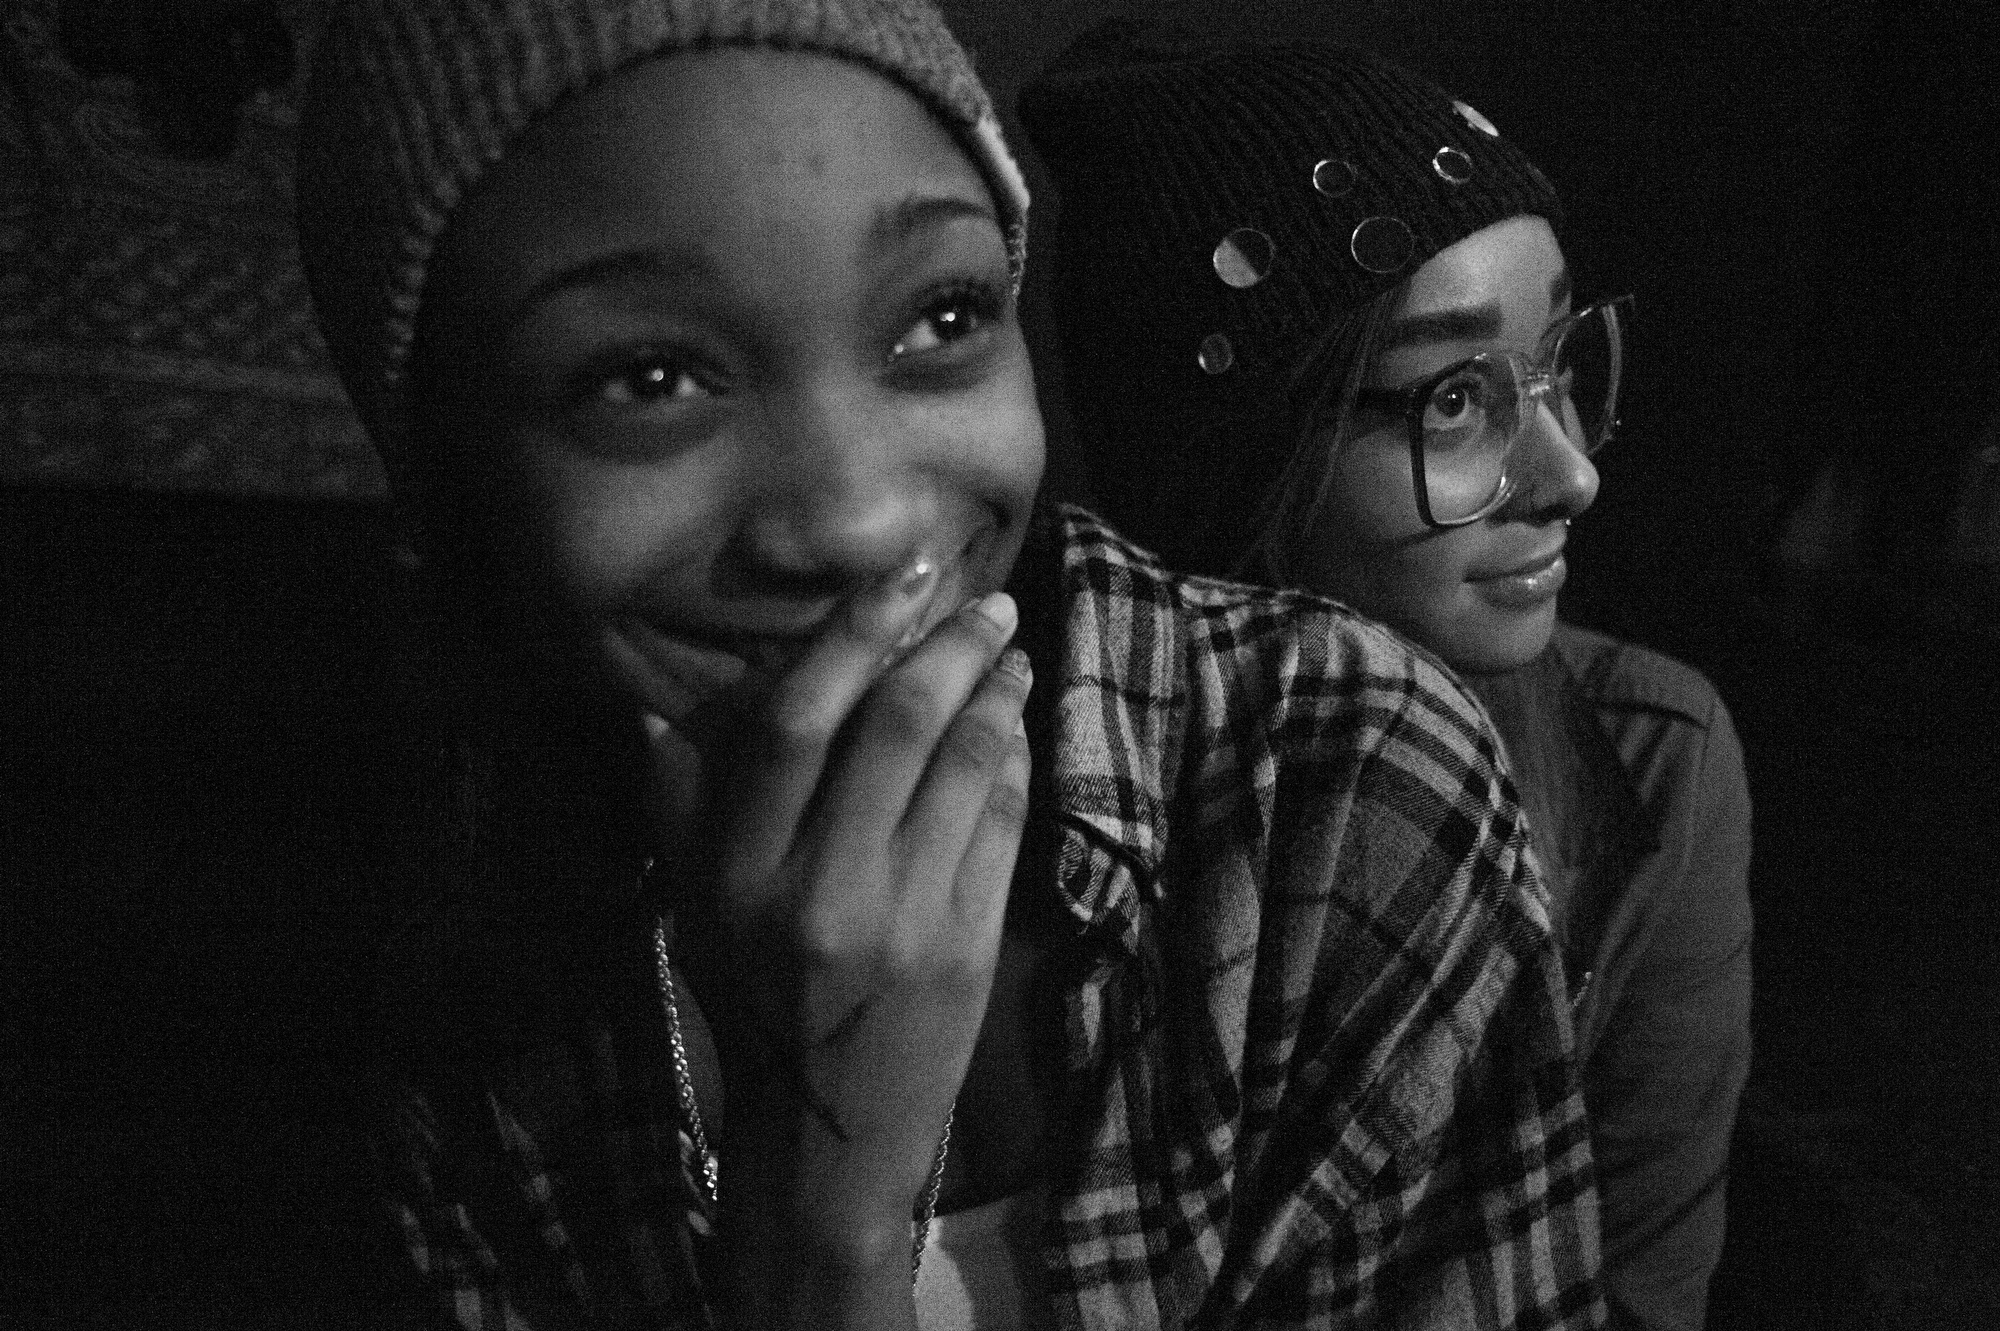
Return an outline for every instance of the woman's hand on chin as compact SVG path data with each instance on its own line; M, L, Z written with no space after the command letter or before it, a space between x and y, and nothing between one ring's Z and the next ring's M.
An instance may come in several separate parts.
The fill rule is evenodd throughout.
M708 837L698 874L675 894L683 966L715 1031L729 1101L722 1182L723 1232L739 1313L747 1324L820 1325L813 1307L846 1306L872 1288L901 1316L909 1301L909 1222L983 1021L1026 807L1029 760L1021 716L1031 680L1025 654L1007 647L1017 619L1011 599L995 592L941 619L914 648L907 643L934 588L917 575L857 594L754 706L725 725L701 724L706 706L743 686L744 675L712 660L703 675L684 662L640 694L666 724L649 723L666 815L698 785ZM666 674L648 653L608 650L615 671ZM688 755L699 755L700 779L689 786ZM675 833L686 845L689 821L674 817Z

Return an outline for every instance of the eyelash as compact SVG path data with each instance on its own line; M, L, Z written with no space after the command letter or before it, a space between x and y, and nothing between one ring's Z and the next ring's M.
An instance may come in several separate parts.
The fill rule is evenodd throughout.
M570 402L577 406L598 405L616 407L639 405L674 396L671 390L685 377L708 393L716 387L720 378L687 351L655 346L634 352L622 351L580 370L571 381ZM655 385L665 384L666 392L635 391L623 402L609 396L615 387L631 388L644 375Z
M1005 319L1011 300L1010 288L985 279L961 278L946 283L926 293L917 304L917 317L911 328L928 323L946 313L963 311L971 315L970 323L950 336L937 336L941 349L955 346ZM891 362L922 354L935 349L907 350L907 328L892 346L889 354Z
M673 391L685 377L709 395L720 386L722 378L685 350L657 347L616 354L582 369L573 378L567 396L573 406L639 407L678 396ZM1002 320L1011 306L1011 289L986 279L960 278L943 284L924 295L917 304L917 317L892 346L888 359L893 363L945 353ZM907 349L910 329L959 311L970 316L966 324L946 334L932 328L938 346ZM611 395L620 386L630 392L623 400ZM646 388L633 389L641 375L646 377Z

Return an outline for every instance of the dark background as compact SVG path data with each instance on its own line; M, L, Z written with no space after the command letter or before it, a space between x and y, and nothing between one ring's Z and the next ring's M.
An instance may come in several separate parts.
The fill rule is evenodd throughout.
M1541 162L1571 207L1565 247L1585 293L1639 295L1633 397L1595 509L1576 524L1569 616L1689 658L1718 680L1744 731L1757 807L1758 1039L1714 1324L1719 1327L1982 1327L2000 1325L2000 1158L1994 740L1995 565L1961 485L1994 412L1999 150L1990 6L1849 0L1156 4L960 2L946 6L1001 101L1099 17L1125 12L1166 32L1231 40L1306 32L1369 44L1418 67L1478 107ZM27 1326L378 1326L405 1317L383 1290L386 1253L343 1101L347 978L398 890L365 870L369 849L415 791L412 770L387 759L422 706L408 584L367 484L310 487L162 483L142 466L75 473L0 466L0 894L0 1324ZM69 56L87 78L129 79L159 155L196 163L241 153L239 115L259 87L284 89L302 5L80 1L60 6ZM53 216L15 154L0 211L32 235ZM0 344L61 269L1 276ZM1087 495L1089 480L1063 457L1058 365L1038 338L1061 489ZM1 416L0 458L29 456L18 412ZM1031 244L1028 319L1046 308ZM37 387L24 371L0 387L25 402ZM1061 203L1043 188L1035 205L1043 226Z

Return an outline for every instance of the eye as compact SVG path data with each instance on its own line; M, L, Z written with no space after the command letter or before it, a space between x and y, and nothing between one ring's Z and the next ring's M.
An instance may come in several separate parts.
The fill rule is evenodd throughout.
M1476 435L1484 427L1490 403L1490 388L1483 376L1470 370L1464 370L1449 377L1435 387L1426 401L1422 421L1422 427L1426 443L1451 444Z
M714 388L708 377L679 357L658 353L648 354L606 374L597 374L591 385L591 398L598 403L611 406L645 405L657 402L701 398L713 395Z
M930 296L922 307L922 314L895 342L888 355L892 361L936 351L963 341L986 328L1001 317L1005 306L1005 296L985 283L965 283L949 287Z

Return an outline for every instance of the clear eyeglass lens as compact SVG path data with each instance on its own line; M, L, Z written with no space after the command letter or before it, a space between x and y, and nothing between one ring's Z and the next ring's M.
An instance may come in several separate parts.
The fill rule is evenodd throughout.
M1432 516L1443 523L1461 520L1481 511L1503 487L1507 460L1520 415L1520 386L1512 363L1504 356L1478 356L1436 385L1425 403L1421 425L1424 479Z
M1608 438L1613 425L1622 370L1622 349L1615 331L1616 312L1603 306L1591 310L1567 328L1545 362L1554 381L1550 391L1551 405L1571 428L1579 446L1587 453L1595 452Z

